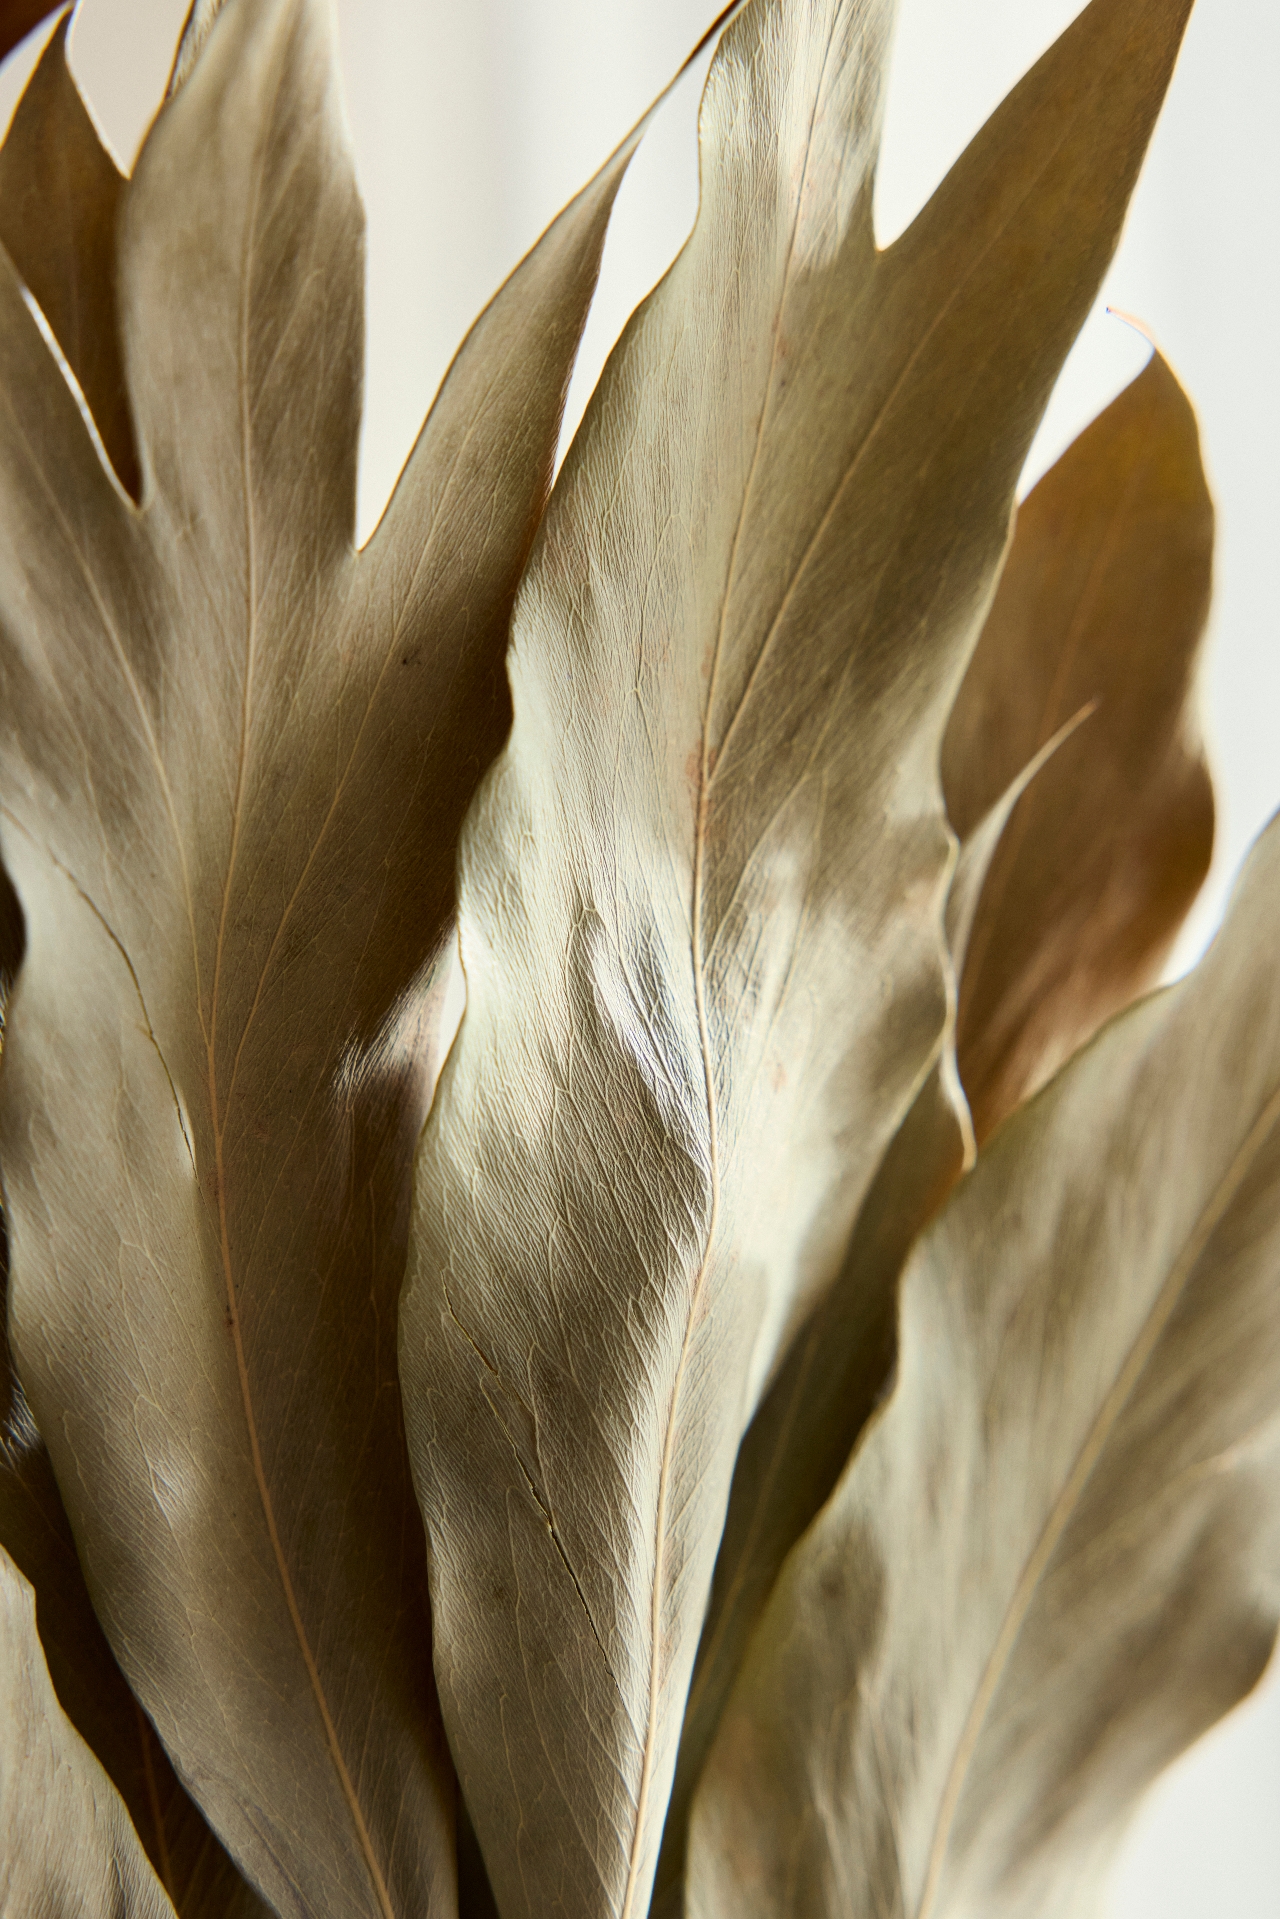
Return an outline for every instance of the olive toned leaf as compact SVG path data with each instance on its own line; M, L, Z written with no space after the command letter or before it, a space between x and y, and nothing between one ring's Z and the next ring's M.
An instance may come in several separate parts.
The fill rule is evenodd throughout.
M5 58L21 41L62 4L63 0L23 0L0 0L0 59Z
M1067 451L1022 505L1009 561L947 730L942 765L948 811L962 839L1024 761L1086 700L1098 702L1088 730L1065 746L1020 800L997 851L979 904L959 1004L957 1043L960 1070L980 1140L1108 1018L1153 981L1209 867L1215 825L1212 789L1191 704L1197 655L1209 608L1214 521L1191 406L1160 354Z
M903 1283L897 1388L821 1515L789 1560L756 1635L697 1795L691 1844L690 1911L697 1915L894 1913L1048 1919L1094 1911L1098 1885L1137 1798L1157 1771L1249 1689L1267 1661L1280 1615L1280 1393L1280 998L1273 958L1280 929L1280 825L1273 824L1248 861L1224 930L1195 976L1123 1014L1035 1100L1008 1121L912 1255Z
M34 1593L0 1548L0 1911L42 1919L171 1919L174 1911L152 1871L116 1789L58 1706L36 1632Z
M950 854L937 769L941 733L1002 556L1016 477L1051 382L1103 271L1181 33L1186 0L1097 3L1007 102L911 229L884 254L875 250L870 202L889 6L755 0L721 41L702 109L703 211L685 253L624 334L565 466L521 590L513 625L514 732L464 835L461 933L469 1003L419 1154L414 1240L402 1310L402 1373L416 1478L430 1533L437 1679L455 1758L502 1911L640 1914L647 1904L684 1700L739 1438L782 1347L837 1268L859 1200L939 1052L948 1002L941 908Z
M227 0L185 82L158 119L122 198L116 278L123 357L144 482L138 507L113 483L11 271L0 273L0 786L3 852L27 918L28 954L11 1002L0 1094L0 1143L11 1237L13 1346L108 1641L188 1788L242 1867L283 1914L449 1913L454 1903L453 1779L434 1701L422 1525L408 1476L395 1367L395 1306L404 1263L412 1152L434 1085L439 956L449 946L457 825L509 721L501 664L512 601L549 482L561 404L630 140L543 239L477 324L450 372L380 527L362 554L352 544L360 366L361 221L341 122L324 0Z
M125 183L102 144L66 63L67 16L56 28L22 97L0 154L0 242L42 313L79 386L109 458L125 489L136 498L139 476L120 351L115 292L115 235L118 204Z

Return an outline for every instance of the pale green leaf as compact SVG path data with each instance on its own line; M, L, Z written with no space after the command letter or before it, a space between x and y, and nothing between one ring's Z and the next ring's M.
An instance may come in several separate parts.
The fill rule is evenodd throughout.
M696 1919L893 1914L922 1919L1072 1919L1095 1912L1102 1879L1136 1801L1155 1773L1249 1689L1267 1661L1280 1617L1280 1347L1280 1000L1273 957L1280 932L1280 824L1273 824L1250 857L1223 931L1197 974L1126 1012L1002 1128L911 1257L903 1282L897 1386L825 1508L788 1561L754 1639L700 1786L692 1822L689 1909Z
M889 7L878 0L754 0L725 36L710 75L701 119L703 207L691 241L613 355L550 506L514 615L514 732L464 835L461 925L469 1004L420 1152L413 1247L402 1314L402 1371L416 1479L431 1537L436 1672L452 1747L503 1913L640 1914L647 1905L683 1707L739 1437L792 1332L835 1274L860 1200L940 1050L948 1001L941 907L951 854L936 768L943 724L995 582L1019 470L1051 383L1103 272L1180 37L1189 0L1099 0L1005 104L906 235L878 254L870 218Z

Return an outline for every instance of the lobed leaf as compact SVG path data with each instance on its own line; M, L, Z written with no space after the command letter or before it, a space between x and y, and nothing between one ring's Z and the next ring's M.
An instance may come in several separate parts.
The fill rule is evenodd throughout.
M323 0L226 0L121 189L116 259L92 219L23 256L51 272L50 311L80 283L112 289L142 481L137 505L116 485L6 259L0 262L0 838L26 917L29 950L11 1003L0 1092L0 1140L13 1261L10 1329L106 1637L187 1786L238 1861L281 1914L448 1913L454 1905L454 1782L433 1693L424 1542L403 1440L393 1329L406 1245L410 1159L435 1083L440 956L450 948L456 833L472 789L509 723L501 667L511 603L550 479L561 406L630 139L546 235L481 318L454 363L378 531L360 555L352 544L361 354L361 231ZM72 111L43 68L27 111L31 153L50 152L47 116Z
M51 1919L173 1919L173 1911L135 1835L122 1802L105 1773L62 1712L53 1691L36 1632L34 1594L7 1554L0 1548L0 1911Z
M464 835L461 936L469 1005L419 1153L412 1251L401 1314L402 1375L416 1480L430 1534L436 1675L455 1758L502 1912L638 1915L647 1906L680 1721L739 1438L794 1329L833 1278L860 1200L943 1044L948 985L941 910L952 852L936 770L943 726L1000 567L1016 477L1053 378L1102 274L1180 38L1188 0L1099 0L1020 86L901 240L876 253L870 203L890 6L853 0L754 0L721 41L702 106L703 207L691 242L616 349L553 497L515 609L511 666L515 727Z
M1097 702L1088 731L1066 744L1018 803L983 890L958 1003L958 1064L980 1140L1109 1017L1153 982L1208 869L1213 844L1214 800L1190 697L1210 600L1213 518L1193 410L1159 353L1040 482L1019 511L1016 540L943 742L943 780L950 817L962 839L1019 768L1084 701Z
M948 897L947 936L961 1007L971 1007L967 1063L984 1050L983 1018L1005 1033L1037 1002L1047 947L1063 968L1062 989L1034 1012L1042 1059L1086 1038L1134 985L1133 956L1170 937L1202 876L1212 829L1212 792L1196 741L1189 677L1204 615L1212 521L1190 406L1164 362L1157 359L1074 443L1019 512L1004 574L947 731L943 760L950 816L963 837ZM853 1446L884 1391L895 1359L898 1280L912 1243L941 1205L975 1148L951 1041L889 1148L863 1204L839 1275L790 1350L742 1442L686 1711L659 1876L657 1911L681 1910L688 1812L699 1775L755 1626L786 1556L832 1494ZM1055 934L1063 901L1075 902L1081 966L1092 967L1092 991L1082 992ZM1089 580L1088 625L1096 677L1081 673L1079 599L1060 605L1062 578ZM981 929L978 993L970 992L974 925ZM1046 738L1076 694L1089 700ZM1126 643L1140 606L1143 646ZM1001 726L1002 703L1024 724ZM1004 855L1015 834L1016 868Z
M1280 1619L1280 1329L1273 1302L1280 1243L1280 1002L1272 962L1280 911L1280 823L1273 823L1250 857L1223 931L1196 975L1126 1012L1003 1128L912 1256L903 1284L897 1387L818 1519L789 1559L756 1635L699 1789L692 1825L689 1908L696 1915L895 1913L1049 1919L1088 1912L1135 1802L1155 1773L1249 1689L1266 1664Z

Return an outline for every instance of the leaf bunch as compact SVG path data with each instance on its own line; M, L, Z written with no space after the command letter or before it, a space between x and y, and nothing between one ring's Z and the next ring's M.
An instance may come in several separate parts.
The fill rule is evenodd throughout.
M102 148L54 32L0 153L0 826L5 1013L0 1138L9 1257L0 1494L0 1906L39 1914L600 1916L1077 1914L1086 1910L1146 1782L1257 1679L1280 1619L1277 1265L1280 1007L1267 963L1280 902L1275 829L1256 847L1217 945L1187 982L1145 998L1210 862L1214 804L1194 714L1214 526L1191 407L1159 353L1014 512L1018 476L1059 368L1104 273L1178 49L1190 0L1094 0L992 118L900 240L877 248L871 214L892 10L889 0L746 0L723 24L701 107L702 205L691 241L622 335L553 488L559 418L613 203L643 121L522 262L461 345L375 535L353 545L361 360L361 222L322 0L233 0L194 7L166 98L127 182ZM457 953L467 1001L456 1039L443 1023Z

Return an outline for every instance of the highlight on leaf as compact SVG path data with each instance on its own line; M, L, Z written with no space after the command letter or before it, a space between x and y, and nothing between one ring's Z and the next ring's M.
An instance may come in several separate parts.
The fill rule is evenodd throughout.
M617 191L655 106L523 259L462 342L374 536L354 549L364 235L325 0L195 0L132 177L104 152L55 26L0 150L0 1150L7 1256L0 1390L0 1907L88 1919L643 1919L1065 1919L1093 1899L1144 1784L1255 1682L1280 1621L1279 1000L1280 822L1256 846L1215 946L1186 982L1144 999L1209 864L1214 804L1195 712L1214 530L1192 406L1159 353L1014 510L1018 476L1060 367L1112 255L1191 0L1093 0L996 111L903 236L878 250L871 219L893 0L736 0L716 22L699 126L702 203L691 239L617 344L553 488L560 416ZM456 957L467 1004L451 1044Z

